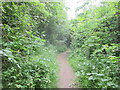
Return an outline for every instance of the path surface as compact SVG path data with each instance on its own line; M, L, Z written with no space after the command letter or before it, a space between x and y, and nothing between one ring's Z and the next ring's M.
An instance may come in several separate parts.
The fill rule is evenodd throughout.
M57 58L60 65L59 77L58 88L72 88L72 84L74 83L75 77L74 73L72 69L68 63L67 58L67 52L62 53L58 54Z

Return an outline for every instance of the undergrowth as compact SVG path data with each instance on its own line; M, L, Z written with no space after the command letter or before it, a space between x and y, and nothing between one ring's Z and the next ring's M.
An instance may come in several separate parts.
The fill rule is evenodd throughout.
M55 88L58 86L56 85L57 79L57 73L58 69L56 59L56 54L55 50L51 49L51 47L39 47L36 52L32 55L24 57L18 57L15 53L14 55L11 49L9 49L3 50L3 52L4 60L5 60L9 59L8 60L6 64L8 65L4 66L3 67L3 75L2 79L3 87L6 88ZM9 67L9 68L6 67L10 66ZM4 62L3 60L3 64ZM15 59L16 58L18 59ZM21 61L18 61L19 60ZM7 83L4 83L5 82Z
M74 69L76 73L77 79L79 83L81 88L113 88L118 89L120 88L119 84L120 85L119 81L120 81L119 77L120 75L119 69L120 57L120 32L119 28L120 28L118 25L119 23L118 19L120 18L118 13L119 11L117 7L118 7L118 3L117 2L113 3L108 3L103 3L102 6L98 7L91 8L88 10L83 12L82 14L78 15L76 19L74 20L72 20L72 24L73 28L71 29L72 31L71 38L72 36L71 53L69 56L69 59L70 63Z

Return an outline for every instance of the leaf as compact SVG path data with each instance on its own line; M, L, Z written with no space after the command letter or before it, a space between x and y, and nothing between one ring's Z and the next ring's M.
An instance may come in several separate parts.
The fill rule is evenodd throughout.
M97 74L97 76L104 76L104 74Z
M89 80L93 80L93 76L91 76L87 79Z

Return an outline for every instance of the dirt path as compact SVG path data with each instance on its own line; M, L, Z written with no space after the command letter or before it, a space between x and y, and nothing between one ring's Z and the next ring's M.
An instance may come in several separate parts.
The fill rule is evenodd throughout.
M72 88L73 87L72 84L74 83L75 77L74 73L71 68L69 64L68 65L67 56L67 52L63 52L65 53L60 53L57 57L58 61L60 65L59 77L58 88Z

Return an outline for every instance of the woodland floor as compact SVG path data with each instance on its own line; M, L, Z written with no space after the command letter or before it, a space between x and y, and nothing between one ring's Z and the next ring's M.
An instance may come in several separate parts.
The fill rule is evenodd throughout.
M58 54L57 59L59 63L60 69L59 73L59 77L58 88L75 88L74 84L76 84L74 82L75 78L76 78L74 73L72 69L67 60L68 52L67 50L66 52L65 52Z

